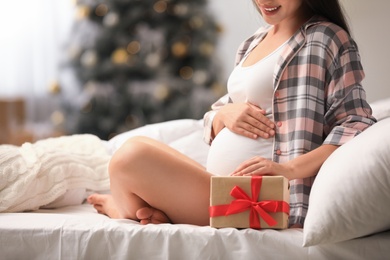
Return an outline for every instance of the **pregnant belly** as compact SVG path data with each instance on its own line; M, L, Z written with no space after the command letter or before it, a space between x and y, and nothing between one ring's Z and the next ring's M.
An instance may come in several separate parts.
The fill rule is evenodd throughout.
M227 176L237 168L242 162L255 156L260 156L271 159L273 143L273 138L267 139L259 138L254 140L232 132L228 129L224 128L213 141L208 154L207 165L207 171L215 175Z

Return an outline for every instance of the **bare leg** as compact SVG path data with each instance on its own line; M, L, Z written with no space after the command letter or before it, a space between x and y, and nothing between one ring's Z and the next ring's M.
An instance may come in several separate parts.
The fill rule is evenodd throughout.
M202 225L208 225L209 220L208 213L210 186L210 174L200 165L189 158L166 145L145 137L133 138L128 141L114 154L109 167L112 197L108 195L94 195L88 199L99 211L112 217L127 218L136 220L142 219L141 223L158 223L170 221L174 223L184 223Z

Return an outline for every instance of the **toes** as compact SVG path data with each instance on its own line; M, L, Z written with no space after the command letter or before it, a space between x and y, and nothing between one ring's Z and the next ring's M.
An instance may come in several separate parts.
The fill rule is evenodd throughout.
M105 208L104 207L106 200L102 195L98 194L92 194L87 198L87 202L92 205L96 210L98 213L102 214L106 214Z
M149 207L146 207L142 208L136 211L136 217L141 220L147 220L151 218L153 214L153 209Z
M150 219L141 219L140 222L141 225L146 225L151 223Z
M97 204L95 203L96 199L96 194L93 194L87 197L87 202L91 204Z
M98 194L94 194L90 195L87 199L87 202L94 205L97 204L101 205L105 203L106 199L104 195Z
M153 208L147 207L146 207L139 209L136 213L136 217L140 220L140 224L147 224L151 223L156 224L167 223L171 223L169 219L166 214L159 210Z
M167 215L163 212L159 210L155 210L153 215L151 219L151 222L156 224L167 223L171 223L171 222Z

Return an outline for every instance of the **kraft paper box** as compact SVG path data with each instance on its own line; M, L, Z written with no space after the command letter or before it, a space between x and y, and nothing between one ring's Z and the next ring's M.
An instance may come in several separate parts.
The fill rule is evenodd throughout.
M212 176L211 181L210 218L210 226L217 228L229 227L240 228L252 228L261 229L265 228L280 229L284 229L288 228L289 205L289 191L288 180L281 176L259 176L251 177L247 176L233 177Z

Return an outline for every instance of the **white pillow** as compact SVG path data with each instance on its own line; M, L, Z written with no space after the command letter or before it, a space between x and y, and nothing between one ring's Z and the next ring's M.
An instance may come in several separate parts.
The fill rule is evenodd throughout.
M308 213L304 225L303 235L304 233L303 246L311 246L321 244L338 242L368 235L390 229L390 118L385 118L372 126L356 137L339 148L325 161L314 182L310 196Z
M385 98L387 99L382 99L374 102L370 104L371 107L373 111L373 115L378 121L388 117L390 117L390 98Z
M178 120L167 121L159 123L151 124L140 127L118 135L106 142L106 146L110 154L112 154L128 139L135 136L146 136L160 141L176 149L204 166L206 165L207 155L210 146L203 141L203 120L187 119L176 119Z

